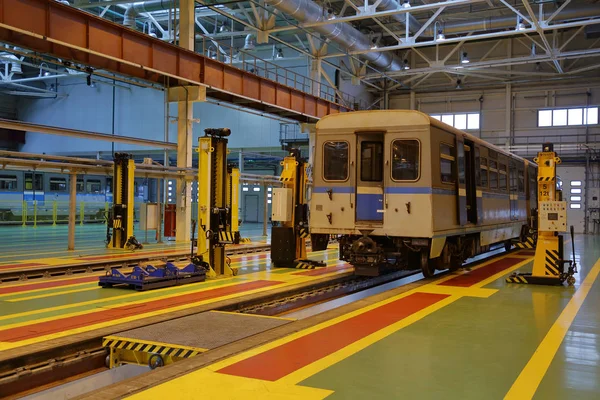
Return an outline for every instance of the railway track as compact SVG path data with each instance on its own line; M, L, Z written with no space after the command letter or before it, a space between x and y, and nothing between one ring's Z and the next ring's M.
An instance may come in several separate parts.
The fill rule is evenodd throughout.
M189 260L189 249L163 257L151 256L133 253L125 260L120 260L108 261L104 260L90 261L76 265L64 265L37 267L20 270L10 271L0 271L0 284L4 282L24 281L29 279L48 278L66 275L70 275L108 271L112 268L131 268L141 263L177 262ZM264 252L270 250L270 245L266 244L260 245L226 249L227 256Z

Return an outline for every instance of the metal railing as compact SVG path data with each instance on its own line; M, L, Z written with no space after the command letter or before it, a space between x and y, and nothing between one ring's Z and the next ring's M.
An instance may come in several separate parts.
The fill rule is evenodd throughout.
M535 155L541 150L544 143L553 143L555 151L561 155L584 155L586 150L591 149L600 150L600 134L577 134L555 135L557 134L547 135L542 134L535 135L508 137L507 136L497 137L482 137L482 139L503 149L522 156L531 156Z

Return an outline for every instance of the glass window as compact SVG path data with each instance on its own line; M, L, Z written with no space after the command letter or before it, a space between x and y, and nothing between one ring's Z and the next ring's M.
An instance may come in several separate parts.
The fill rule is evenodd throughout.
M324 143L323 150L323 178L327 181L344 181L348 179L349 147L348 142L342 141L330 141Z
M455 181L453 172L455 159L453 155L453 146L445 144L440 144L440 157L441 183L454 183Z
M553 118L552 123L553 121L553 126L566 126L567 124L567 111L566 109L562 109L560 110L554 110L553 113Z
M552 126L552 110L539 110L538 113L538 127L548 127Z
M16 190L17 188L17 177L14 175L0 175L0 190L6 190L4 191L12 190Z
M441 115L441 121L451 126L455 125L454 124L454 116L451 114Z
M418 179L419 173L419 142L416 140L394 140L392 144L392 179L396 181L413 181Z
M112 193L112 178L108 178L107 176L106 181L106 193Z
M570 206L571 209L581 209L581 204L579 203L571 203Z
M49 181L50 191L57 191L61 192L67 190L67 187L66 178L50 178Z
M598 107L589 107L591 108L587 108L586 113L585 123L588 124L598 124Z
M506 165L501 163L499 165L499 189L505 191L507 190L507 184Z
M574 180L570 182L570 185L573 187L580 187L582 185L582 181L576 180Z
M525 185L524 170L520 168L519 168L517 173L517 177L518 183L517 181L518 188L518 192L521 193L525 193Z
M84 183L83 179L77 179L76 186L76 191L79 193L84 192Z
M579 108L575 108L577 109L569 109L568 112L568 125L582 125L583 123L583 109Z
M570 193L573 194L580 194L582 193L582 189L578 188L572 188L571 190L570 188Z
M489 171L490 189L498 189L498 177L497 166L497 162L493 160L489 160Z
M437 120L441 120L441 115L431 115L431 117Z
M28 190L43 191L43 184L42 175L36 173L35 176L35 186L34 188L33 181L33 175L35 174L29 173L25 173L25 190Z
M488 179L487 158L483 157L481 157L480 169L481 181L481 187L486 188L488 187L488 183L489 183Z
M465 130L467 127L467 115L465 114L456 114L454 117L454 126L455 128Z
M102 188L101 187L101 181L99 180L88 179L86 185L87 193L92 193L97 194L101 193Z
M468 114L467 117L467 129L472 130L481 128L480 127L480 115L478 114Z
M570 196L570 201L578 202L581 201L582 197L580 196Z
M529 198L530 202L534 203L537 202L537 192L538 188L537 179L537 168L534 166L529 165L529 171L528 169Z
M474 164L475 176L475 182L476 186L481 186L481 172L479 167L480 163L480 149L476 145L475 150L475 160Z
M383 180L383 143L378 141L363 141L361 144L361 180L365 182L378 182Z

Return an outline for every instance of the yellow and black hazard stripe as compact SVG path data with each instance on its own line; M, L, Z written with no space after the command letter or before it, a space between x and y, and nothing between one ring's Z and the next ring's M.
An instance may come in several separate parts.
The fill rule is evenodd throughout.
M545 257L545 275L558 276L560 272L559 273L558 263L559 261L558 250L551 250L547 249Z
M536 245L533 238L531 237L527 237L524 242L519 242L515 243L515 247L521 249L533 249L537 246Z
M283 176L281 176L279 180L282 182L291 182L293 179L293 177Z
M115 229L119 229L121 228L122 220L119 218L112 220L112 227Z
M303 227L299 229L298 233L300 238L305 238L309 236L310 235L309 230L308 228L304 227Z
M513 275L508 277L507 276L506 281L508 283L528 283L524 276L517 275Z
M294 267L294 268L299 269L314 269L317 267L313 264L304 262L297 262Z
M219 241L222 243L233 243L234 241L234 235L232 232L224 231L220 231L219 234Z
M240 238L239 243L251 243L251 239L249 238Z
M138 352L148 353L181 358L189 358L195 356L201 352L196 350L178 347L170 345L157 344L141 343L132 340L104 338L103 343L103 347L109 347L112 349L126 350Z
M538 181L549 181L554 180L554 176L538 176Z

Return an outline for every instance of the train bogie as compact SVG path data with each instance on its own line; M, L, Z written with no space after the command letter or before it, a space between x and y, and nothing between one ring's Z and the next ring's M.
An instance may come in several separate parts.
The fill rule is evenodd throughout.
M432 275L436 269L458 268L465 259L489 250L490 246L507 243L520 237L526 229L530 208L534 207L535 191L530 188L536 166L417 111L368 111L326 116L318 122L315 148L310 227L314 235L338 235L340 244L340 258L352 262L358 274L375 275L383 268L421 268L426 276Z

